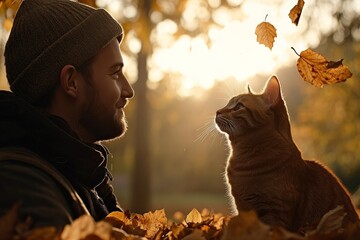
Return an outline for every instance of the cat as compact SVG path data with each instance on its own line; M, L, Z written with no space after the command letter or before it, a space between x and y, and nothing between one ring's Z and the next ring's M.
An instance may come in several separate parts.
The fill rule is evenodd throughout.
M327 168L318 162L302 159L301 153L292 139L290 122L285 102L282 96L280 82L276 76L272 76L267 82L263 94L253 94L249 87L249 93L239 95L232 98L227 105L216 112L215 122L220 131L226 134L232 150L226 165L226 179L229 193L236 211L255 210L258 216L263 222L273 226L281 226L288 230L303 234L307 231L315 228L324 214L340 205L344 207L346 214L343 221L343 226L348 223L358 221L358 216L350 199L349 193L337 177Z

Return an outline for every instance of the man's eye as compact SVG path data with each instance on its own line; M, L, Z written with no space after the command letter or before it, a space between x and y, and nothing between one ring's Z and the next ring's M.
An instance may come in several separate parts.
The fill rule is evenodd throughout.
M110 76L114 79L119 79L120 78L120 74L121 74L120 70L118 71L117 71L111 74Z
M235 111L239 110L243 108L245 108L245 106L241 103L237 103L237 105L232 109Z
M120 76L116 73L115 73L110 76L114 79L118 79L119 77Z

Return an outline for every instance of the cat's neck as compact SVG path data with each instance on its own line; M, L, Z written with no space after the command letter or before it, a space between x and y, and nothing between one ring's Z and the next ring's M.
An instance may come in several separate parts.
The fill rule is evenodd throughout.
M248 165L248 166L252 165L263 164L264 161L271 161L274 165L275 163L281 164L287 161L287 159L295 159L302 160L299 151L293 142L290 142L279 133L270 126L269 127L250 132L235 140L231 140L232 152L230 160L234 159L233 160L237 164Z
M266 148L270 148L275 146L287 148L291 144L278 132L272 126L268 126L263 128L251 130L241 136L234 138L230 138L231 146L232 144L233 149L245 150L252 149L258 149L260 150Z

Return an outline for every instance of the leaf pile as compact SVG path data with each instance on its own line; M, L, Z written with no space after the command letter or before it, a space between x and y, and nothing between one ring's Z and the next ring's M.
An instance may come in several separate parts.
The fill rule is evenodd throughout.
M111 213L106 217L105 221L110 223L115 227L123 230L128 233L151 239L158 240L162 239L166 240L185 239L197 239L201 240L214 239L219 239L222 234L225 224L229 221L230 217L225 217L219 214L210 215L208 211L203 211L202 215L198 210L193 209L181 223L176 223L167 219L164 210L158 210L154 212L145 213L144 215L138 214L131 214L120 212L115 212Z
M148 240L232 240L236 239L243 240L337 240L353 240L360 239L360 223L349 224L345 229L341 228L342 222L345 215L342 205L326 213L316 229L308 232L303 236L288 231L279 227L272 227L261 222L254 211L244 212L240 212L236 217L225 216L221 214L211 214L208 210L204 209L201 213L194 208L185 218L175 222L167 218L164 209L143 214L137 214L126 212L114 212L109 214L104 221L96 222L90 216L86 215L80 217L60 231L53 227L39 228L31 230L24 228L24 223L16 223L17 211L18 207L14 207L7 214L0 218L0 239L13 240Z

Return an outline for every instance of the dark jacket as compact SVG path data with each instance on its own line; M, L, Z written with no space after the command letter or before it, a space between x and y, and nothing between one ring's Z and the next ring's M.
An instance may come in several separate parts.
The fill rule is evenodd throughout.
M113 188L110 183L112 178L106 167L108 152L106 148L97 144L87 144L81 141L62 118L45 114L7 91L0 91L0 149L19 148L39 156L40 163L44 159L70 183L80 197L89 212L96 221L101 220L111 211L122 211L113 192ZM27 163L10 159L6 161L0 161L0 216L4 214L15 204L19 202L21 205L19 209L19 220L23 221L30 216L35 227L44 226L64 226L81 215L73 209L74 203L67 190L62 187L51 172Z

